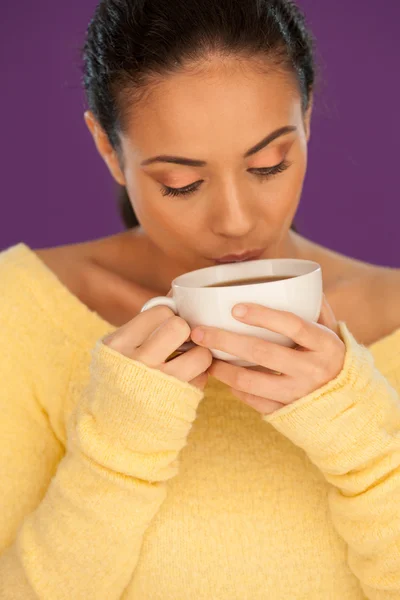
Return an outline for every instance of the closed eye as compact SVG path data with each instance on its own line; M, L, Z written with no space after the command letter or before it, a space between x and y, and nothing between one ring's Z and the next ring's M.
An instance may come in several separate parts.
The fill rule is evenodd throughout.
M254 174L263 180L283 172L287 170L292 164L285 159L277 165L271 167L261 168L254 168L248 169L248 172ZM174 188L162 185L161 192L163 196L171 196L175 197L182 196L187 196L197 191L204 180L200 180L187 186L180 188Z
M262 178L262 179L269 178L285 171L290 167L292 163L291 163L285 159L280 163L272 167L260 168L254 168L248 169L249 172L254 174Z
M172 196L177 197L175 196L189 195L195 192L200 186L203 181L204 180L200 180L189 185L181 188L174 188L162 185L161 192L163 196Z

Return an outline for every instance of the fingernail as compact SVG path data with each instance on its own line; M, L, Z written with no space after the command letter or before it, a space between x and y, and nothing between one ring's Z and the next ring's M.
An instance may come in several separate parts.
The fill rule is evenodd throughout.
M243 318L246 314L248 310L246 306L240 304L234 307L232 312L235 317Z
M203 340L205 331L201 328L197 328L195 329L194 329L191 335L193 341L196 342L200 342Z

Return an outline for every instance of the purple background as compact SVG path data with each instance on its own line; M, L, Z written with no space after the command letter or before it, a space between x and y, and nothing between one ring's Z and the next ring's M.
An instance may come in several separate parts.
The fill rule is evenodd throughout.
M115 190L111 177L96 151L83 120L85 104L80 84L79 49L83 42L85 30L97 0L71 0L57 3L53 0L21 1L5 0L0 20L1 130L0 164L1 168L0 249L22 241L33 247L42 247L82 241L111 234L123 229L116 209ZM342 0L336 1L300 0L317 39L321 76L314 114L309 167L297 223L302 233L320 243L349 255L379 264L400 267L399 253L395 251L400 220L400 205L398 199L398 139L400 135L399 109L398 24L400 20L400 2L386 2L382 11L382 0Z

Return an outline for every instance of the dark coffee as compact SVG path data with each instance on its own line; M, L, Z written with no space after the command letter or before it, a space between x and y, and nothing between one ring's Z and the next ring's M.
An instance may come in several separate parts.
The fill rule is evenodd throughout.
M261 276L263 277L258 277L242 279L231 280L224 282L220 282L205 286L205 287L210 288L222 287L239 286L249 285L270 282L275 282L290 279L296 276Z

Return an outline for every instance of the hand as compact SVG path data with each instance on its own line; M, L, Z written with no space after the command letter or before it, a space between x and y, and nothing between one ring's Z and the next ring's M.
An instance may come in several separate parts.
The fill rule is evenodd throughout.
M338 324L325 296L320 317L319 323L310 323L291 313L271 309L254 304L244 304L247 312L239 317L234 308L232 314L237 320L247 324L265 328L288 337L298 345L295 349L285 347L251 336L235 334L215 328L199 327L194 329L191 336L193 341L203 347L216 349L233 354L241 359L256 363L259 367L244 368L235 366L220 360L214 360L208 371L211 375L230 386L233 393L244 402L262 414L269 414L308 395L333 379L339 374L343 367L345 355L345 343L340 339Z
M208 378L207 370L211 364L212 358L211 352L205 348L197 347L167 362L168 358L190 337L190 328L186 321L175 315L167 306L158 306L140 314L107 337L103 339L103 343L123 355L133 360L138 361L150 367L189 383L203 390Z

